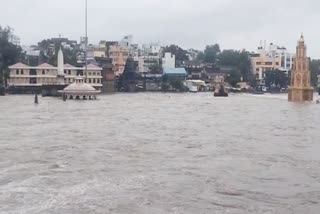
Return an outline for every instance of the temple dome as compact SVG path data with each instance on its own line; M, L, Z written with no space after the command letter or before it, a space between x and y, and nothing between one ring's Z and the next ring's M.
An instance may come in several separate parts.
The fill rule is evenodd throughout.
M100 91L98 91L93 87L90 85L86 83L84 83L84 79L80 76L79 76L75 78L75 82L71 84L65 88L61 91L58 92L68 95L92 95L100 93Z

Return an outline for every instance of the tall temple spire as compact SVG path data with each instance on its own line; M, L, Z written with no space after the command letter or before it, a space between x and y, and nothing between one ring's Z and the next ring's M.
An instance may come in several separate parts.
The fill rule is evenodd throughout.
M63 52L61 48L61 46L60 46L58 54L58 64L57 62L58 66L58 75L64 75L64 59Z
M294 65L291 77L291 85L289 88L288 100L293 102L312 101L313 99L313 90L314 90L311 86L311 76L309 68L309 60L307 56L307 50L303 34L301 34L301 36L298 42L296 50L296 56Z

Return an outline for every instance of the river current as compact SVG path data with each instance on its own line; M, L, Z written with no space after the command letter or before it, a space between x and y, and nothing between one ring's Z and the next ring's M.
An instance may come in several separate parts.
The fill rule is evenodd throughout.
M39 98L39 105L34 105L32 96L0 96L0 214L141 214L218 214L222 213L241 214L249 213L260 214L320 214L320 106L313 103L298 104L287 102L285 95L265 95L261 96L241 95L232 95L228 98L214 98L211 93L183 94L142 93L138 94L119 94L102 96L96 101L63 101L56 98Z

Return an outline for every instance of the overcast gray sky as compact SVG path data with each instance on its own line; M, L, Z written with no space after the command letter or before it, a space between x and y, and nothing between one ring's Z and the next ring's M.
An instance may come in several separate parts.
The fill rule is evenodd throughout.
M320 5L320 0L205 0L88 0L89 8L89 37L90 43L96 43L100 40L120 40L125 34L132 34L135 42L140 44L155 41L159 41L164 44L176 44L186 48L203 49L206 44L219 43L223 49L240 49L255 50L261 40L266 40L287 47L290 51L294 52L297 39L303 31L308 47L309 55L314 58L320 58L320 15L319 11ZM21 39L22 44L35 44L42 39L56 37L60 34L64 37L78 40L84 33L84 0L0 0L1 11L0 16L0 25L8 25L14 28L16 33Z

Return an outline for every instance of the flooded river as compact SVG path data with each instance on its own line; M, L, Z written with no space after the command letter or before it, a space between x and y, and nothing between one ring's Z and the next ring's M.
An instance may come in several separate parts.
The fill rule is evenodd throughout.
M284 95L266 96L235 95L228 98L215 98L210 94L180 94L142 93L140 94L119 94L99 97L99 101L70 101L64 102L55 98L39 98L40 105L33 104L33 96L12 96L0 97L0 214L136 214L215 214L226 213L243 214L247 213L262 214L318 214L320 209L320 105L288 103Z

